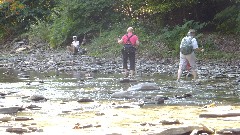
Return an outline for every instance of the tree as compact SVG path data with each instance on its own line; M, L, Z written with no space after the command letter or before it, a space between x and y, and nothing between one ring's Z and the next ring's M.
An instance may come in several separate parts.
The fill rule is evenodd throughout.
M28 30L30 25L34 23L36 23L37 19L43 20L47 20L51 14L51 9L55 6L55 2L52 0L3 0L1 1L0 2L0 25L0 33L2 37L6 36L10 37L8 36L19 34Z

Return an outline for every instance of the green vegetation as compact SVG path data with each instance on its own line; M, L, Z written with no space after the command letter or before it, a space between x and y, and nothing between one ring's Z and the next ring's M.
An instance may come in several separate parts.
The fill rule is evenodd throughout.
M142 45L137 49L140 55L155 57L167 57L178 56L180 39L187 34L187 30L191 28L196 29L198 34L199 46L203 46L209 54L209 58L219 57L218 56L229 58L233 56L224 55L220 55L224 52L219 51L217 45L214 43L215 39L215 35L230 34L239 37L240 25L240 0L187 0L182 1L176 0L169 1L163 0L156 1L154 0L113 0L70 0L7 0L0 0L0 43L3 45L7 41L23 35L28 35L29 38L41 40L49 45L46 47L57 48L64 47L71 42L73 35L78 35L80 42L84 36L87 40L86 47L91 55L99 57L102 56L110 56L112 57L120 55L121 46L116 43L116 38L126 33L127 27L132 26L135 28L135 32L139 37ZM201 56L206 58L206 55Z

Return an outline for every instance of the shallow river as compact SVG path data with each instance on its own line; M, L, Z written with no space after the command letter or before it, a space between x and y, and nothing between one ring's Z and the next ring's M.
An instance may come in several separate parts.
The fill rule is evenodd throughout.
M170 105L204 105L212 103L221 104L226 105L224 104L238 105L240 100L239 97L239 93L240 87L239 82L236 82L236 78L224 77L226 78L207 78L200 75L197 82L193 82L187 79L183 79L180 83L175 81L176 76L162 73L160 74L147 75L138 73L136 77L137 82L127 83L120 83L121 77L123 75L117 74L92 74L88 76L77 71L60 72L60 73L54 72L40 72L42 73L31 71L23 72L10 69L0 68L0 92L6 92L4 93L15 92L14 96L18 97L37 95L41 95L52 101L76 101L82 98L89 98L99 102L106 101L116 101L123 100L128 101L125 99L115 99L111 98L111 93L127 90L131 86L144 82L154 82L159 86L160 90L142 91L138 91L135 98L129 101L137 101L144 97L158 96L169 97L169 100L165 100L165 104ZM179 96L190 92L192 98L181 99L175 98L175 95ZM0 99L0 102L7 102L7 99Z

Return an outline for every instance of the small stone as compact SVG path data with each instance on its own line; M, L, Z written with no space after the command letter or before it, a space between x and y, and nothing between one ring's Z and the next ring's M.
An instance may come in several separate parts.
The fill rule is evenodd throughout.
M8 115L1 115L0 117L0 121L5 122L11 121L12 119L12 117Z
M23 117L17 117L16 116L15 121L24 121L33 120L33 118Z
M99 116L106 115L103 113L97 113L94 115Z
M7 127L6 132L11 132L19 134L26 133L28 132L28 129L22 128L8 128Z
M37 129L36 132L43 132L43 129Z
M94 100L85 98L81 99L76 102L82 103L80 102L94 102Z

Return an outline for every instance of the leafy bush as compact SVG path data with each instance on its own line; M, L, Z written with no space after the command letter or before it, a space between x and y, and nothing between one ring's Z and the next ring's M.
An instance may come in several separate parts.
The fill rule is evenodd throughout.
M99 36L94 38L91 42L92 43L86 46L89 54L96 57L108 57L119 56L121 51L121 45L118 45L117 40L118 37L120 32L119 33L119 29L115 29L115 30L101 32Z
M205 49L205 51L209 51L212 50L212 51L217 49L216 45L214 43L214 35L212 34L208 34L204 35L200 34L202 35L200 39L199 37L199 47L201 47Z
M239 6L234 5L229 7L228 7L222 11L216 14L214 20L215 25L216 23L217 29L217 30L221 32L222 33L228 33L226 34L234 33L239 34L240 32L240 15Z
M64 17L60 17L62 18L57 18L52 25L50 30L49 37L49 42L51 47L54 48L55 48L63 44L66 39L71 35L71 31L73 27L74 23L70 18Z
M30 39L37 39L35 38L42 40L40 41L47 42L49 39L48 35L50 32L50 25L46 22L38 20L37 19L37 23L35 24L30 26L30 30L28 31L28 35Z

